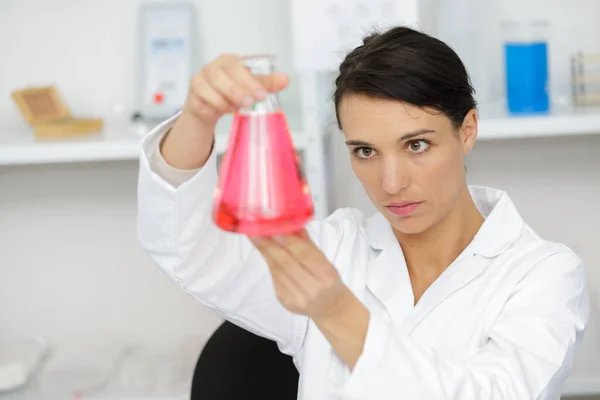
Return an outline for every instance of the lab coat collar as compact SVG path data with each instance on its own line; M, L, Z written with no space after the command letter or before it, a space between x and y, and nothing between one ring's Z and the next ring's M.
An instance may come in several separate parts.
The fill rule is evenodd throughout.
M523 222L511 200L504 192L482 187L469 187L470 191L481 214L485 217L485 221L473 240L459 256L428 289L414 308L414 296L403 253L390 225L381 213L368 220L365 229L371 247L379 253L370 261L367 277L367 286L371 292L385 307L392 323L408 336L433 309L452 293L458 290L480 275L488 263L482 263L474 256L495 257L514 243L520 235L523 227Z
M504 191L481 186L469 186L470 193L479 211L485 219L483 224L466 250L470 253L492 258L500 254L512 245L520 236L524 226L524 222L511 199ZM381 213L377 213L366 222L365 233L370 246L376 250L382 250L391 245L397 247L397 240L389 223Z
M486 219L471 243L468 247L469 251L482 256L491 258L497 256L505 251L518 240L522 233L525 224L516 207L506 192L481 186L470 186L469 190L481 215Z

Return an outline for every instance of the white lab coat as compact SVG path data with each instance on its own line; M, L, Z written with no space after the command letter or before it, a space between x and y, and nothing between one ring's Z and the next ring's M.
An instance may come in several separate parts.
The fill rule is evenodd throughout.
M339 209L324 221L310 223L307 229L311 237L340 272L344 282L370 310L371 317L363 352L352 372L347 368L315 325L307 317L290 313L277 302L265 261L246 237L221 231L211 222L212 194L217 181L216 156L213 152L205 167L176 189L152 171L149 161L157 142L172 122L168 121L151 132L144 140L139 179L139 238L143 246L162 270L193 297L225 318L262 336L275 340L283 352L292 355L300 373L299 400L413 399L436 400L494 399L499 400L558 399L588 320L588 303L584 270L580 259L565 246L540 239L523 221L505 192L481 187L469 188L479 209L486 220L473 241L424 294L416 306L402 251L388 223L380 214L367 218L355 209Z

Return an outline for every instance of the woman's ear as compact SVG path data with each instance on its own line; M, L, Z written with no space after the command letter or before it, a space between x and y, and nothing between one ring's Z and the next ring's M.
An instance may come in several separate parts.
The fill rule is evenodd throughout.
M466 154L470 153L474 146L477 138L478 132L478 115L476 110L472 108L467 114L463 120L459 133L463 148L463 153Z

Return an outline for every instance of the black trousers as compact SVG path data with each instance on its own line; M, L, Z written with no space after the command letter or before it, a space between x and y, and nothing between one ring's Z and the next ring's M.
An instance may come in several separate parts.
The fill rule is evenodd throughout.
M191 391L191 400L237 400L270 398L280 400L297 400L299 374L290 357L281 353L275 342L255 335L229 322L225 322L215 332L208 341L201 354L194 373Z

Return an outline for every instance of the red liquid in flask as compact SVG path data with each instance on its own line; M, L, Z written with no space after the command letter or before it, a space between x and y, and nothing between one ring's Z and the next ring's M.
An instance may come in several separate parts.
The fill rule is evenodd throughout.
M288 129L284 113L280 111L260 113L235 114L227 151L224 156L220 171L219 185L215 192L213 218L216 224L224 230L255 236L268 236L296 232L302 229L313 216L313 205L308 186Z

